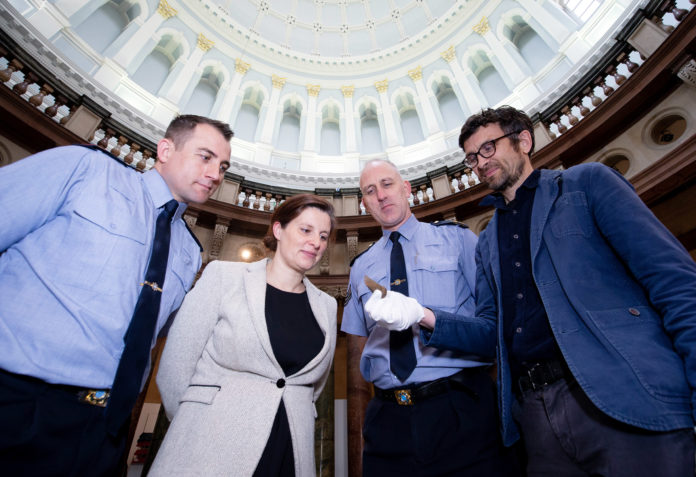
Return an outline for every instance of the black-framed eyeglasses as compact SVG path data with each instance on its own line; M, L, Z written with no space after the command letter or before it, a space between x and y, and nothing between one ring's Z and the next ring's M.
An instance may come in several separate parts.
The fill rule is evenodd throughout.
M518 134L522 131L513 131L497 138L490 140L486 142L481 145L477 152L471 153L466 154L464 161L465 165L473 169L477 166L478 162L478 156L481 156L483 158L490 158L495 154L496 150L496 142L504 138L508 137L512 135Z

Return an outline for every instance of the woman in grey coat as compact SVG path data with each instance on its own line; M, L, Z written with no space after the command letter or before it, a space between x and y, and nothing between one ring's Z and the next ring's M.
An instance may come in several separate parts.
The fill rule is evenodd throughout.
M195 287L187 296L171 328L159 367L157 381L167 415L172 421L150 473L154 476L306 476L315 475L314 440L315 401L320 394L330 372L336 341L336 301L309 282L305 275L321 258L335 225L332 205L317 197L304 193L287 200L275 210L264 243L275 253L273 258L249 264L217 261L209 264Z

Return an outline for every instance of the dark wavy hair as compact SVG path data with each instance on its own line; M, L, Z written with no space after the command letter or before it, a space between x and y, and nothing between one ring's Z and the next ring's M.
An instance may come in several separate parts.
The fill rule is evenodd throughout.
M524 112L513 107L509 106L502 106L495 109L489 108L483 109L480 113L470 116L462 127L459 138L459 144L460 148L464 149L464 143L481 127L491 124L498 124L505 134L527 130L529 131L532 139L532 146L529 152L529 156L531 156L535 148L533 125L531 118ZM516 151L518 149L519 139L516 135L509 137Z
M336 220L333 205L327 201L317 196L310 194L299 194L286 199L283 203L276 207L272 215L269 227L263 241L264 245L271 251L276 251L278 242L273 233L273 224L279 222L282 228L286 228L287 224L301 214L303 210L309 207L316 208L328 214L330 218L331 229L329 234L333 234L336 227Z
M173 141L177 148L181 147L190 137L197 125L202 124L207 124L212 126L218 130L224 137L228 141L232 138L234 134L227 123L206 117L195 115L180 115L172 120L166 130L164 137Z

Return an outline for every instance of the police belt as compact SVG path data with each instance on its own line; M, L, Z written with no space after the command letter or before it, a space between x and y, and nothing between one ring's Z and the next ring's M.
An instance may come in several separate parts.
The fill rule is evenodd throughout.
M375 386L374 389L376 397L385 401L407 406L418 404L432 397L446 393L452 390L462 391L477 399L478 395L471 387L467 378L472 375L481 372L488 367L484 366L476 366L478 367L465 368L451 376L431 381L416 384L402 388L382 389Z

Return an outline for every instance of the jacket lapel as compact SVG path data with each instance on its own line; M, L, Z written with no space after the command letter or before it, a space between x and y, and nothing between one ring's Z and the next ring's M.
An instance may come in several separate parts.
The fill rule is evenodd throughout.
M251 320L264 351L278 371L282 374L282 368L276 360L270 341L265 315L266 281L266 267L268 259L251 263L245 271L244 282L245 292L247 300L247 305L250 311Z
M539 251L543 234L550 211L559 193L559 181L562 179L560 171L548 170L541 170L541 174L535 196L532 212L530 227L530 251L533 264Z
M330 341L330 337L329 318L326 307L323 303L322 292L318 289L305 277L303 281L307 290L307 294L311 309L316 321L324 334L324 342L321 350L302 370L298 371L297 375L311 371L317 364L323 360L329 349Z

